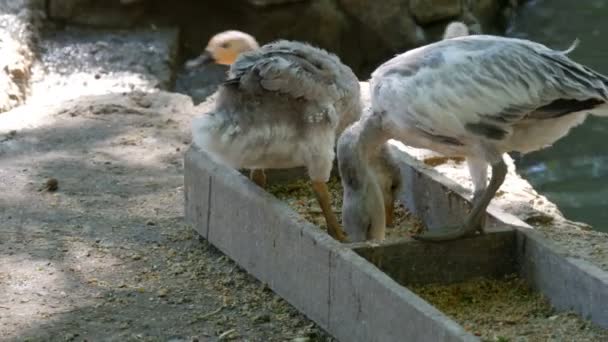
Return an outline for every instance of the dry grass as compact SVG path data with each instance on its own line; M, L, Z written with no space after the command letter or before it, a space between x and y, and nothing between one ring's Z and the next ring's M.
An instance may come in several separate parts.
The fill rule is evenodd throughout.
M449 285L433 285L417 286L410 288L424 299L431 303L459 323L468 331L486 341L608 341L608 332L593 326L573 313L557 313L543 296L531 290L523 279L513 276L509 276L499 280L480 278L461 283Z
M272 185L267 190L278 198L286 203L306 220L314 224L324 230L326 230L326 223L309 181L305 179L299 179L289 183ZM408 211L403 205L397 203L395 207L394 218L394 226L387 229L386 234L387 239L393 239L410 236L418 233L424 228L422 222ZM341 224L341 210L342 206L343 190L339 179L333 176L328 183L328 186L332 201L332 207L338 218Z

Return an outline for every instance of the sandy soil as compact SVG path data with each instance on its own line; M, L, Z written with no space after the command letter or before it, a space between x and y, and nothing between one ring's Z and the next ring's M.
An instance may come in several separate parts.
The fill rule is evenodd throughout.
M0 336L7 341L46 341L50 340L99 341L210 341L225 340L280 341L295 339L299 341L322 341L330 339L312 323L208 244L199 240L183 220L183 153L189 144L187 126L193 111L191 100L186 96L161 92L149 94L133 93L83 97L53 106L29 105L0 115L0 216L0 325ZM57 180L57 190L47 187L48 179Z

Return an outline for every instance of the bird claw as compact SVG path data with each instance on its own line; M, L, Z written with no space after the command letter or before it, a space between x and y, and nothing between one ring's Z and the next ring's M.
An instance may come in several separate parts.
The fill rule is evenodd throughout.
M342 243L346 243L348 242L348 238L346 233L341 229L337 229L339 230L335 230L329 231L329 235L333 237L336 240Z

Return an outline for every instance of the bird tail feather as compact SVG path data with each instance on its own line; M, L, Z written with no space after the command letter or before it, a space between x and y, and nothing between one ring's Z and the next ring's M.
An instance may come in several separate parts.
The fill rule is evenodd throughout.
M595 116L602 117L608 117L608 103L605 103L597 107L590 111L591 114Z
M588 68L583 68L588 72L592 73L595 77L599 79L604 86L604 89L601 89L600 92L603 96L602 97L607 100L608 96L608 77L602 74L592 70ZM608 102L604 102L604 103L600 105L593 108L590 112L592 115L597 116L604 117L608 117ZM574 51L580 44L580 39L576 37L573 43L565 50L561 52L565 55L567 55Z
M580 39L579 38L575 38L575 39L571 45L566 50L562 51L565 55L567 55L576 49L580 43Z

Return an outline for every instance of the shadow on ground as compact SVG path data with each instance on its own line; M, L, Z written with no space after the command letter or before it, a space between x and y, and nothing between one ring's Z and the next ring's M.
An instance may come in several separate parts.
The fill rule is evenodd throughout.
M0 280L0 335L8 341L88 340L137 341L221 340L279 341L300 337L321 340L329 339L321 330L207 243L200 241L183 219L183 154L189 144L188 123L197 110L186 96L161 92L151 94L135 93L85 97L59 105L36 117L39 123L28 125L20 122L16 131L11 133L11 120L2 121L0 139ZM46 181L52 177L58 181L57 192L44 189Z

